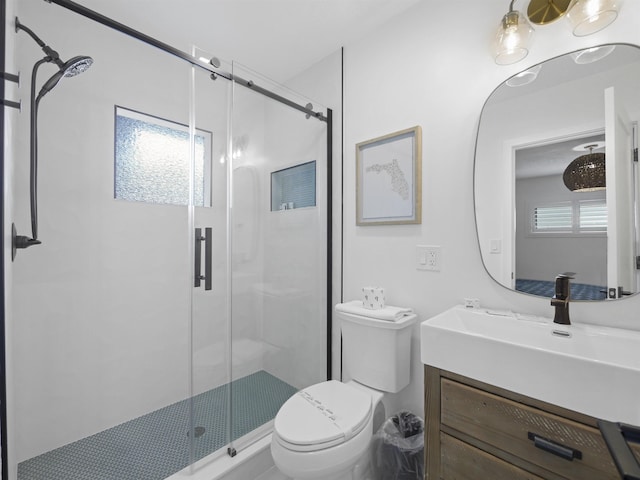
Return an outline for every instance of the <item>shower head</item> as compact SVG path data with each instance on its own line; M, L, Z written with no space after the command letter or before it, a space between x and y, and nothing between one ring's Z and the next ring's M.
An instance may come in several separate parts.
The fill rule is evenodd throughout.
M58 52L54 50L43 42L31 29L20 23L18 16L15 19L15 26L16 32L22 30L28 34L42 49L46 55L43 62L50 62L54 63L59 67L59 71L57 72L44 83L40 91L36 100L38 101L47 93L56 86L62 77L73 77L87 70L93 64L93 58L86 56L76 56L65 62L61 60Z
M76 56L67 61L61 68L64 72L64 77L72 77L80 74L86 71L93 63L93 59L88 56Z
M76 56L64 63L59 60L55 63L60 67L58 72L57 72L44 83L38 95L38 100L55 87L62 77L72 77L80 74L87 70L93 64L93 59L88 56Z
M76 56L65 62L61 60L59 54L45 43L30 29L20 23L16 16L15 21L16 34L20 29L27 33L41 48L46 55L34 64L31 79L30 129L30 197L32 238L13 233L13 259L15 255L15 250L27 248L41 243L38 239L37 194L38 149L37 132L37 125L38 108L41 98L56 86L62 77L73 77L87 70L93 64L93 58L86 56ZM51 76L42 86L36 97L36 80L38 69L45 63L55 63L58 67L58 71Z

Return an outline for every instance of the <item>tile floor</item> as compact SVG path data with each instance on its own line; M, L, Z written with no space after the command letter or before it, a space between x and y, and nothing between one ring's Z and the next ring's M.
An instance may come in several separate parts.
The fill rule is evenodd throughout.
M189 439L187 435L189 422L189 400L184 400L99 433L56 449L20 463L18 467L18 480L162 480L187 466L189 462ZM273 418L282 404L296 392L295 388L264 371L260 371L232 382L232 416L231 427L233 439L239 438ZM204 427L204 433L195 440L195 459L200 459L228 444L228 411L229 385L224 385L194 397L195 426ZM262 480L273 480L287 478L276 476L265 476Z

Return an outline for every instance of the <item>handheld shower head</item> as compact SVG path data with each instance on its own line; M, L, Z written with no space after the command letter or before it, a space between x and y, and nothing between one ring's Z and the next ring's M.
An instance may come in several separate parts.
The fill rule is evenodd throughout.
M93 63L93 59L88 56L76 56L67 61L60 70L64 70L64 77L72 77L80 74L86 71Z
M57 72L44 83L38 95L38 99L42 98L47 93L55 87L62 77L73 77L82 73L88 69L93 64L93 59L88 56L76 56L64 63L60 62L60 70Z
M42 49L46 55L43 61L55 63L59 67L59 71L57 72L44 83L38 95L38 100L56 86L62 77L73 77L87 70L93 64L93 58L86 56L76 56L65 62L61 61L59 53L44 43L31 29L20 23L19 19L15 17L15 26L16 32L22 30L28 34Z
M27 33L40 47L45 52L45 57L37 61L34 65L31 78L30 132L30 195L32 238L13 233L13 259L15 255L15 250L25 248L42 243L38 240L37 187L38 155L37 126L38 107L41 99L56 86L62 77L72 77L84 72L93 64L93 58L86 56L75 56L64 63L60 58L59 54L45 43L30 29L20 23L16 16L15 21L16 34L20 29ZM45 63L55 63L59 69L42 86L36 97L36 78L39 67Z

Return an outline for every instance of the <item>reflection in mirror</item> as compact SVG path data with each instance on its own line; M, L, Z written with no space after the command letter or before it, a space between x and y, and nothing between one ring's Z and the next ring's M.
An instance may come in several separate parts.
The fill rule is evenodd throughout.
M483 262L489 274L503 286L522 292L547 297L553 296L554 276L564 272L576 272L571 289L571 300L600 300L617 298L638 292L639 278L637 264L638 247L636 193L640 185L633 153L637 143L636 123L640 115L640 48L629 45L609 45L569 54L544 62L514 76L495 90L483 107L477 138L474 180L477 231Z
M517 149L515 153L515 187L516 243L515 290L551 297L553 293L553 278L561 272L558 265L575 266L575 270L566 269L561 271L577 271L576 280L572 282L572 296L573 300L604 299L606 287L607 232L606 191L602 189L588 192L576 192L569 190L563 181L563 175L570 162L590 151L583 152L585 144L601 146L597 151L604 150L604 133L588 137L560 141L556 143Z

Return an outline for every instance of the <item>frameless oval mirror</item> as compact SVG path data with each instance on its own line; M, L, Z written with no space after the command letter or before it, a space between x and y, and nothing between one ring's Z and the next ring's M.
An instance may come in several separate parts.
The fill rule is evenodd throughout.
M637 157L637 122L640 117L640 47L618 44L592 48L551 59L511 78L497 88L486 102L482 112L477 136L474 177L474 192L477 233L484 265L491 277L507 288L529 294L550 297L554 295L554 279L559 273L574 272L571 290L572 300L605 300L635 294L640 288L638 241L639 209L636 205L636 193L640 187Z

